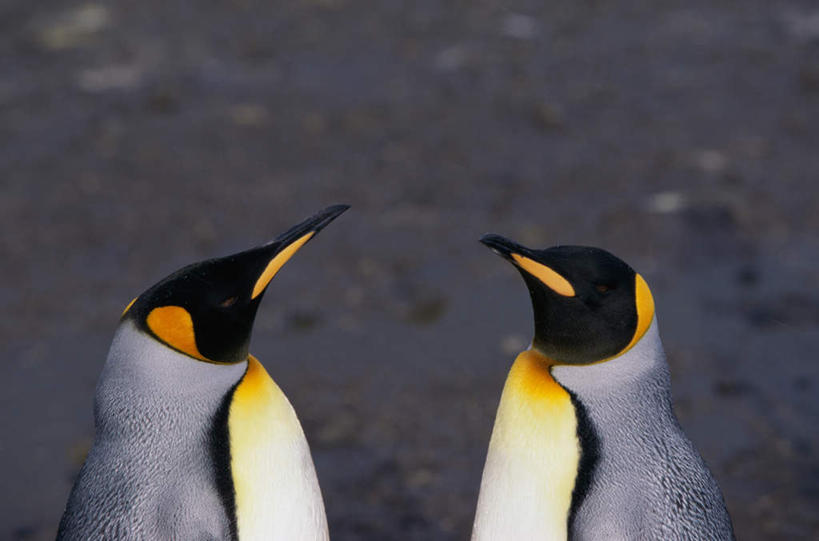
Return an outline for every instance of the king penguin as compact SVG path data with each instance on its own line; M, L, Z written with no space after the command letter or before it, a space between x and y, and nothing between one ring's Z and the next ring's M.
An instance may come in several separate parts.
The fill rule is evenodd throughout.
M534 251L493 233L480 240L518 268L532 297L535 336L530 347L518 355L506 380L492 433L482 479L472 537L473 541L526 540L733 540L732 526L720 489L697 450L683 432L672 409L669 372L658 331L652 294L644 279L620 259L601 249L581 246L560 246Z
M133 300L123 313L96 389L94 410L96 438L70 494L57 534L57 540L276 540L287 541L328 540L328 530L322 497L307 441L291 403L248 349L256 312L267 286L285 262L319 231L349 207L332 206L286 231L268 244L222 258L192 264L168 276Z

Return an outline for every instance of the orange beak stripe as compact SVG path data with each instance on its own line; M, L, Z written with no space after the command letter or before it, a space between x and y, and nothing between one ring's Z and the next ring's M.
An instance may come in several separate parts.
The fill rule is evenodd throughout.
M255 283L251 297L252 300L262 293L276 274L281 268L315 233L315 231L311 231L296 240L279 252L273 257Z
M544 284L557 293L563 296L572 297L576 294L574 289L570 282L551 268L519 254L512 254L511 256L518 265L530 274L538 279Z

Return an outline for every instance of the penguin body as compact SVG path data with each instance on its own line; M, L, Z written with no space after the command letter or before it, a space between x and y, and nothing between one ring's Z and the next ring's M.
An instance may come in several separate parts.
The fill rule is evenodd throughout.
M595 455L594 464L589 464L582 495L578 494L570 525L574 539L657 539L672 540L695 539L724 540L733 538L732 525L719 487L699 453L683 431L672 409L670 376L655 317L645 335L625 354L609 361L585 367L566 365L553 366L552 375L563 387L571 391L585 410L585 432L590 453Z
M270 244L235 255L188 266L149 289L127 307L115 336L95 393L95 441L72 489L58 532L57 539L130 539L327 540L328 532L323 502L307 441L291 404L259 362L247 352L252 324L260 299L273 276L295 251L347 207L332 207L286 232Z
M719 487L692 443L684 434L672 410L669 373L658 332L652 296L645 281L627 265L604 250L581 247L559 247L540 251L530 250L497 235L488 235L481 240L516 266L528 285L535 315L535 336L531 347L517 356L503 391L485 465L472 540L517 539L538 540L585 539L733 539L732 527Z
M132 322L123 322L116 334L95 394L95 440L72 491L60 528L60 539L231 539L232 510L228 507L224 492L218 490L218 468L227 467L229 447L218 441L219 411L227 395L243 376L246 363L223 366L201 362L166 347L137 329Z

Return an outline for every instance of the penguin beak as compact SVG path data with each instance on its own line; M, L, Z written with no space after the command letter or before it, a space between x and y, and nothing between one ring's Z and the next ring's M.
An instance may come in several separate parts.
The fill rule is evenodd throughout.
M310 234L314 234L320 231L341 214L350 208L349 205L335 205L327 208L298 224L281 234L273 241L268 245L280 244L280 252L304 236Z
M275 249L274 254L254 284L251 299L255 299L264 291L278 271L302 246L337 217L348 209L350 205L334 205L323 210L286 231L266 246Z
M480 238L480 242L487 246L497 254L506 259L515 262L512 258L514 254L524 254L529 253L529 250L523 246L518 244L511 240L496 234L486 234Z
M515 265L519 270L533 276L560 296L572 297L576 295L574 288L568 280L549 266L543 263L541 255L511 240L496 234L486 234L479 241Z

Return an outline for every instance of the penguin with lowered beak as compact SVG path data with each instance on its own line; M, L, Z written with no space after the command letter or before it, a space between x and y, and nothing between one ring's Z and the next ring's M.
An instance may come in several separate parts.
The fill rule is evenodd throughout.
M485 235L481 241L518 268L528 288L533 305L535 334L530 348L518 355L508 376L499 405L485 464L472 537L473 541L524 540L733 540L732 525L719 487L691 441L684 434L672 409L670 376L659 335L652 294L644 279L623 261L602 249L578 246L560 246L534 251L498 235Z

